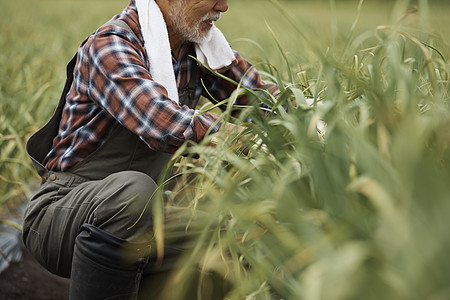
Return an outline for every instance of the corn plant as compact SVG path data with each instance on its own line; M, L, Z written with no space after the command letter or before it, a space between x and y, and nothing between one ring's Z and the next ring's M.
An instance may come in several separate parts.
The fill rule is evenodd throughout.
M343 44L323 49L305 36L318 59L314 76L290 66L288 59L284 70L269 68L266 78L279 84L280 94L273 96L265 92L246 90L237 82L237 90L228 100L226 109L220 118L247 127L243 134L225 135L217 132L218 145L211 147L210 140L181 149L172 166L176 170L178 183L171 187L173 200L170 204L193 209L193 221L196 215L206 211L210 221L196 241L196 247L186 255L183 268L174 278L173 283L181 286L189 281L189 268L198 264L204 272L218 272L234 285L226 296L230 299L445 299L449 297L450 261L447 257L450 241L447 231L450 208L450 129L448 48L443 41L416 29L403 27L403 22L415 11L406 9L408 3L399 1L396 10L407 12L390 25L379 26L370 34L355 35L352 28ZM231 118L232 104L243 93L252 100L252 105L241 108L240 118ZM200 157L195 161L180 155L187 151ZM301 32L292 21L293 31Z
M287 11L276 1L269 11L259 1L249 9L251 1L230 1L230 13L222 19L221 27L228 36L244 38L232 43L247 50L266 79L279 85L280 92L276 97L263 91L249 91L236 82L236 92L224 103L227 108L220 118L246 127L244 134L216 135L220 143L211 148L209 138L200 144L187 144L171 162L167 173L177 172L175 181L169 175L160 182L170 182L171 196L168 205L192 209L192 218L185 227L189 231L198 216L206 216L205 225L168 286L167 300L183 292L182 286L189 283L190 267L197 264L205 274L214 270L232 285L227 297L235 299L449 299L450 263L446 256L450 246L447 230L449 224L450 141L448 41L425 29L430 29L427 2L420 0L417 11L406 1L393 1L390 21L359 31L365 20L358 15L364 7L373 3L363 3L344 14L352 19L346 31L339 27L336 7L342 4L331 1L331 22L325 14L317 17L312 12L316 4L292 1ZM0 48L0 215L9 214L39 182L23 149L28 136L45 123L57 102L64 78L64 65L84 38L127 4L122 1L95 2L87 10L84 3L22 0L2 2ZM252 105L238 108L241 112L238 119L231 116L233 101L242 93L250 97ZM163 206L162 197L155 197L154 211ZM418 17L421 27L410 27L410 20ZM241 34L251 28L251 42ZM161 229L162 218L156 214L156 227ZM442 15L445 9L433 10L433 16ZM248 12L257 13L258 20L250 18ZM197 160L180 154L194 153ZM156 229L158 240L164 232Z

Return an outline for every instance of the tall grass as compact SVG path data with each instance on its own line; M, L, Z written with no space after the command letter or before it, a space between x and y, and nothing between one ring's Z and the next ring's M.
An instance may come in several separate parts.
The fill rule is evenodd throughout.
M310 49L317 57L317 63L310 72L298 70L288 61L284 68L268 68L267 79L279 83L281 94L277 97L240 88L229 100L230 104L239 93L248 93L255 105L242 109L241 118L231 119L229 109L221 116L248 128L244 137L219 135L220 144L213 148L206 143L191 146L189 150L201 156L196 162L181 156L172 163L184 177L173 190L174 204L208 212L216 229L206 226L193 251L186 254L184 269L174 277L174 284L179 285L190 280L188 270L194 264L199 264L204 272L219 272L235 285L227 297L234 299L447 299L450 295L449 281L450 275L448 216L450 212L450 128L448 47L444 41L417 28L409 28L404 26L416 10L410 10L407 1L398 1L390 24L378 26L372 33L355 34L352 26L343 43L335 43L326 49L305 33L288 12L282 10L283 16L292 23L292 31L302 35ZM271 107L268 117L258 108L258 100ZM240 149L250 145L253 149L245 156ZM428 8L423 0L418 11ZM249 117L254 121L246 124Z
M276 98L261 91L249 91L239 87L229 103L240 93L247 93L255 104L243 109L238 119L231 118L231 107L220 116L247 128L245 137L219 135L219 144L213 148L206 142L187 148L200 156L195 160L178 155L171 164L181 174L173 186L171 205L193 208L198 214L206 210L209 224L198 238L192 251L186 254L184 265L172 280L177 287L188 281L189 265L199 264L205 272L215 270L235 285L228 296L232 299L449 299L450 261L447 257L450 245L448 216L450 212L450 134L448 38L442 39L434 32L434 20L428 19L426 1L419 1L418 12L410 9L410 1L398 1L380 14L373 3L345 4L333 1L326 7L300 1L284 6L275 1L268 11L259 1L230 1L230 11L221 22L221 26L235 48L256 63L267 81L277 82L282 93ZM23 148L26 138L48 119L57 101L64 79L64 66L84 37L124 7L128 1L102 1L86 3L82 1L34 1L19 0L2 3L0 25L0 214L9 213L37 182ZM433 16L441 15L446 11L432 6ZM261 100L270 110L264 113L257 107ZM253 146L247 156L242 153L243 146ZM174 293L184 289L172 288L168 296L176 297Z

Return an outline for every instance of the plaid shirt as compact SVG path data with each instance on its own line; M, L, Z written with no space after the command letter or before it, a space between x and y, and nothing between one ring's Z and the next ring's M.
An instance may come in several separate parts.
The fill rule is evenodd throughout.
M186 140L199 142L216 122L218 118L208 113L200 115L194 109L201 94L209 98L202 85L198 81L194 99L190 104L181 107L169 98L166 89L154 81L149 73L148 59L144 47L134 0L129 5L121 14L114 17L127 23L140 40L136 40L128 31L114 25L102 26L80 46L74 72L74 79L70 90L67 95L58 135L54 138L53 147L42 163L49 169L56 171L65 171L88 156L104 143L119 124L137 134L151 149L170 153L174 153ZM236 63L222 74L239 82L244 75L243 86L250 88L267 88L257 72L250 64L235 52ZM183 93L189 82L191 75L191 65L196 62L187 56L195 53L192 44L186 43L182 48L177 60L173 56L172 60L179 93ZM236 87L232 84L199 67L199 76L210 94L217 100L227 99ZM247 97L241 97L237 104L247 104Z

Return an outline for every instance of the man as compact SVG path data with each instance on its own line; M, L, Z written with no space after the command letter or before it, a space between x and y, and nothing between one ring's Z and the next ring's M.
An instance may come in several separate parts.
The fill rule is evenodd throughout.
M30 202L25 213L23 238L28 250L45 268L58 275L71 278L70 299L135 299L143 273L154 279L148 283L154 299L160 299L164 275L171 269L183 246L183 242L176 238L165 248L162 266L156 266L154 257L151 209L147 205L156 187L156 180L162 168L176 150L188 139L199 143L207 134L222 130L233 130L233 124L222 124L211 113L200 114L195 108L201 94L213 101L225 100L236 87L228 81L217 77L189 56L195 56L211 68L249 88L275 88L264 84L251 65L230 48L223 36L213 23L228 9L227 0L132 0L127 8L85 40L67 69L67 81L57 109L51 120L27 142L27 150L42 181L42 185ZM246 104L248 99L242 96L236 104ZM178 226L167 219L167 227ZM187 299L195 298L196 287Z

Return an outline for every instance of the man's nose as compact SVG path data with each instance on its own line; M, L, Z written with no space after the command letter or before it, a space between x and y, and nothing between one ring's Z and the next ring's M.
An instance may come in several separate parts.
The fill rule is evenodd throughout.
M221 12L226 12L228 9L228 5L227 0L219 0L214 7L214 10Z

